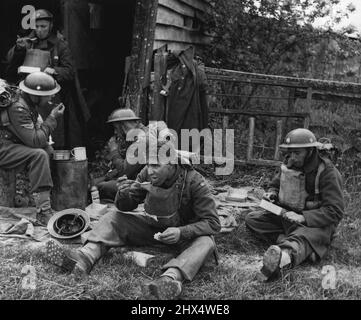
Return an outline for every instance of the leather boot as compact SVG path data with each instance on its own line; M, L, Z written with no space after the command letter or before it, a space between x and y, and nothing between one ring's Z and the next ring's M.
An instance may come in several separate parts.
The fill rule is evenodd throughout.
M37 218L38 222L44 226L47 226L47 224L53 214L52 207L51 209L50 195L50 191L41 191L43 192L33 193L33 196L34 200L37 210Z
M182 291L182 285L181 281L175 280L167 276L161 276L161 277L155 280L154 280L146 285L150 294L155 298L161 300L173 300L178 298Z
M46 244L46 255L49 262L55 265L68 272L80 273L88 275L91 271L94 265L90 258L79 249L66 249L62 244L55 240L51 238Z
M282 251L281 253L281 248L275 245L273 245L268 248L263 257L263 265L261 271L265 276L269 279L275 276L278 276L280 271L280 267L279 267Z
M281 249L278 245L273 245L268 248L263 257L263 265L261 271L268 280L275 280L280 277L282 269L288 269L291 265L291 251L287 249ZM281 258L284 257L284 259Z

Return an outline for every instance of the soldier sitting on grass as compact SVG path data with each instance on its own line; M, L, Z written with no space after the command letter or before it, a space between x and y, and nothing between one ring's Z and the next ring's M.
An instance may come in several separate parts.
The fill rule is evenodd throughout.
M178 249L180 254L162 267L164 273L157 279L147 284L149 294L159 299L170 299L178 297L181 291L183 280L191 281L206 260L215 251L215 243L212 236L220 231L220 222L217 214L215 202L209 188L202 175L195 171L190 164L182 164L178 155L170 164L169 159L162 157L160 151L163 146L169 147L169 154L177 154L171 142L155 140L157 152L153 155L147 153L147 164L138 175L136 180L127 180L119 183L115 203L120 212L111 212L102 217L92 231L88 234L85 245L76 251L65 251L60 244L51 239L47 244L47 251L50 262L69 271L75 271L88 274L99 259L112 247L154 245L161 243ZM141 216L121 212L133 210L144 201L145 214Z
M264 198L277 204L284 208L281 216L262 210L249 213L246 219L246 226L259 237L272 243L264 255L262 273L269 279L276 279L282 269L297 266L308 258L312 260L322 259L326 254L337 226L342 218L344 211L344 205L342 187L342 179L339 172L329 160L320 156L317 149L318 143L313 133L306 129L296 129L287 134L285 142L279 146L287 151L285 163L281 167L281 172L272 181L269 189Z

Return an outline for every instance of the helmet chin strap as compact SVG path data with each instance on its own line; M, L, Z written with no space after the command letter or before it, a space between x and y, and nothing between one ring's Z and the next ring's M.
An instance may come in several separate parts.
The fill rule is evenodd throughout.
M34 105L38 105L40 101L40 97L38 96L33 95L26 93L29 98Z
M304 165L311 160L313 156L316 151L316 148L314 147L310 148L309 147L309 151L308 149L307 154L304 160Z

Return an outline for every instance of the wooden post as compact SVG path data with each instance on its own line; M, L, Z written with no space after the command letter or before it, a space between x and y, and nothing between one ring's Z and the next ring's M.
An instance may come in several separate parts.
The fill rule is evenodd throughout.
M226 115L224 117L223 115L222 132L222 155L225 156L226 156L226 129L228 128L229 124L229 117L230 116Z
M310 116L308 116L304 118L304 128L308 129L309 128L310 120Z
M0 206L10 207L14 207L14 199L16 192L16 175L14 170L8 170L0 169Z
M295 96L296 88L291 88L289 89L288 102L288 112L294 112L295 102Z
M248 142L247 157L247 161L251 160L253 157L253 151L254 137L255 123L255 119L254 117L250 117L249 120L249 137Z
M307 90L307 96L306 100L307 106L307 112L309 112L310 114L312 102L312 93L313 95L312 87L309 87Z
M275 149L274 160L279 160L279 146L281 142L282 134L282 126L283 122L282 120L278 120L277 122L276 137L276 142Z
M134 57L134 64L132 60L132 66L134 66L130 75L131 101L131 107L141 118L143 122L148 121L147 116L149 112L149 99L148 97L152 63L153 57L153 49L156 21L158 4L158 0L146 0L140 1L136 1L134 18L132 46L131 56Z
M289 113L294 112L295 106L295 98L296 88L291 87L290 89L289 87L288 98L288 105L287 110ZM286 130L288 130L289 126L289 118L286 118L285 125Z
M308 87L307 89L306 106L306 110L308 114L308 115L304 120L304 128L308 129L310 122L310 117L312 102L312 98L313 92L312 87Z
M165 97L159 93L162 91L163 80L166 75L166 63L167 55L164 51L160 53L156 53L154 59L154 78L153 97L154 97L149 120L165 120Z

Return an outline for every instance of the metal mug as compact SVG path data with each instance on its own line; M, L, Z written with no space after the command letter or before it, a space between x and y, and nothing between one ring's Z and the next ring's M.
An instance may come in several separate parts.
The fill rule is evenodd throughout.
M53 159L56 160L69 160L70 158L70 151L68 150L54 150Z
M85 160L87 159L86 152L86 148L84 147L77 147L73 149L72 149L70 153L74 158L75 161L80 161Z

